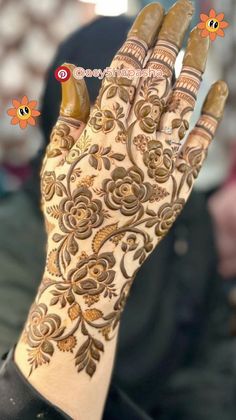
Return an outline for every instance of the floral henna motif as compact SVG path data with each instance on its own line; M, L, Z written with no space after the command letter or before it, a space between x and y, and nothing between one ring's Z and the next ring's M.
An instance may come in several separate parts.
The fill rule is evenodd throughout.
M121 120L124 116L123 109L119 104L118 102L115 102L112 108L112 110L106 109L100 109L98 105L96 106L89 122L89 124L91 128L95 133L98 132L103 132L105 135L115 129L116 125L116 124L125 131L125 129L122 124Z
M103 292L105 297L109 297L116 296L115 290L113 282L115 277L115 271L111 269L115 266L115 259L112 253L105 253L97 256L96 254L82 260L78 263L76 268L68 272L68 281L72 284L72 288L75 293L79 295L92 295L100 296Z
M70 133L71 130L68 124L64 123L59 121L55 126L52 132L50 139L50 143L47 149L47 156L50 157L54 157L62 154L62 150L68 151L71 149L75 142L74 138Z
M146 133L153 133L156 131L160 116L161 113L164 108L165 104L165 100L159 98L158 93L153 91L153 86L157 86L158 82L157 78L151 78L146 80L142 86L140 93L141 99L137 102L134 108L134 112L137 120L141 129Z
M108 75L107 79L106 96L107 99L117 96L123 101L126 103L132 103L134 98L135 93L135 89L132 85L132 81L131 77L130 79L123 77L109 77ZM118 69L122 71L123 67L124 66L122 66Z
M92 377L105 349L104 343L112 339L117 333L117 327L136 272L154 248L167 233L182 210L187 198L186 190L190 191L197 176L206 152L204 148L190 143L179 155L173 147L169 147L163 132L166 127L170 130L177 142L183 139L189 127L188 118L194 104L201 77L201 73L186 66L170 96L172 72L178 49L175 45L164 40L159 40L151 55L147 66L162 71L163 78L149 77L143 80L136 96L134 81L121 77L106 77L84 133L75 142L69 126L60 119L53 132L47 156L54 157L67 150L64 163L52 170L45 161L41 184L44 212L49 234L46 268L43 280L35 304L31 310L25 332L31 371L48 362L59 352L73 354L76 369ZM113 63L119 69L125 67L142 68L148 46L136 38L131 38L118 52ZM199 136L210 141L215 131L217 120L205 113L190 136ZM167 116L169 125L162 127L163 117ZM134 96L137 100L132 108ZM128 114L131 109L132 117Z
M54 314L49 314L47 306L43 303L39 304L40 305L35 304L32 306L29 317L29 321L26 330L26 339L30 349L28 350L29 362L31 365L31 371L36 368L44 364L49 362L55 350L52 341L62 336L65 329L66 328L61 326L61 319L58 315Z
M142 207L142 203L147 202L150 198L152 194L152 189L151 184L144 182L144 174L140 169L136 167L132 167L127 170L122 167L114 169L111 175L111 179L106 179L103 183L104 197L104 201L107 207L112 210L120 210L121 213L126 216L131 216L137 213Z
M92 229L98 227L103 223L104 217L102 210L102 204L100 200L92 198L92 193L87 187L83 186L74 190L71 198L66 198L61 201L59 205L60 216L58 222L61 232L68 234L73 234L75 238L80 239L85 239L92 235Z
M148 150L144 153L143 157L143 161L145 165L146 165L148 169L148 173L149 177L155 179L156 182L163 183L167 182L173 172L174 168L173 155L172 151L168 148L164 148L162 142L153 140L148 142Z

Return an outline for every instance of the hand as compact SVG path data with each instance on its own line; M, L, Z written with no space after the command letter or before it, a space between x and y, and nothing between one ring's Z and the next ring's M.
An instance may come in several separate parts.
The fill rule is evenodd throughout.
M136 273L148 256L166 234L183 208L206 155L210 143L222 114L228 91L225 82L219 81L213 85L205 101L200 119L184 144L182 142L188 129L205 65L209 43L208 38L202 38L197 27L192 31L184 58L182 71L173 88L171 84L176 58L193 13L192 4L187 0L180 0L170 10L163 20L164 12L160 4L150 4L140 13L128 35L128 39L116 55L111 66L115 69L154 69L161 73L159 77L126 78L106 76L97 100L86 123L89 114L88 97L84 82L72 79L62 84L62 105L59 119L53 131L42 169L42 205L48 233L47 260L44 276L35 303L32 307L21 342L17 347L16 359L23 372L32 374L32 383L42 390L45 386L43 366L50 364L52 371L63 378L73 376L68 389L79 387L78 379L81 375L83 393L89 393L91 406L91 382L84 380L93 376L93 384L101 385L94 374L99 371L99 379L106 382L107 365L110 375L115 346L111 345L116 339L121 313ZM55 394L52 381L49 387L47 378L47 397L60 406L64 404L73 415L76 411L63 389ZM94 402L98 399L98 385L94 390ZM61 373L66 360L66 374ZM105 359L109 351L113 356ZM63 356L67 351L70 357Z
M214 221L216 242L219 258L218 268L221 275L226 278L235 277L236 275L236 221L236 183L233 182L213 195L209 201L209 209Z

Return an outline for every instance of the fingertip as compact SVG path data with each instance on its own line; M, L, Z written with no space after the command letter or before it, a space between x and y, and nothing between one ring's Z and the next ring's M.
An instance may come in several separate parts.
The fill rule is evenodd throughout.
M76 79L73 74L75 67L73 64L67 63L62 64L71 70L71 75L69 79L61 84L62 93L62 97L60 111L60 116L69 118L73 118L82 122L86 123L88 119L90 111L90 103L89 96L86 84L84 79Z
M173 43L180 48L182 44L185 34L188 28L192 18L194 11L194 7L191 1L187 0L179 0L170 8L164 19L158 38L161 40L165 40Z
M215 118L219 120L222 118L226 101L229 93L228 87L226 82L222 80L219 80L212 85L207 96L203 105L203 110L202 108L203 113L208 113L214 116Z
M128 34L128 38L134 36L142 40L147 44L149 48L153 45L162 22L164 15L164 10L163 6L159 3L150 3L142 9L136 18Z
M183 65L188 66L200 71L200 72L204 72L206 65L208 53L210 42L209 37L202 37L201 30L196 26L191 32L189 37L187 46L185 54L183 60Z

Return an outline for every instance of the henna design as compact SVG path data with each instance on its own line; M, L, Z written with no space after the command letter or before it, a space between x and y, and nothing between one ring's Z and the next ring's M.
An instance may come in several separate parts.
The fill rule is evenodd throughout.
M47 153L47 158L58 156L66 151L66 156L62 164L52 169L46 158L43 167L41 177L42 200L48 235L48 247L45 273L34 305L31 310L24 334L24 340L27 344L30 373L44 364L49 363L59 353L72 352L76 369L92 377L105 349L105 343L116 335L122 312L136 273L153 249L167 233L183 208L206 153L206 149L191 143L178 156L176 146L171 145L173 141L178 144L184 137L189 127L189 115L193 108L202 73L185 66L171 94L170 90L172 73L178 48L170 42L159 40L146 66L163 71L163 78L148 77L141 82L131 114L127 117L130 107L134 101L135 89L134 82L126 78L106 77L86 128L78 139L72 132L71 124L61 119L55 126ZM147 50L146 44L135 38L130 38L116 55L113 64L122 69L125 64L141 69ZM217 121L212 115L204 113L190 136L197 136L210 141L216 129Z
M170 42L163 40L159 40L154 48L148 63L148 67L151 68L162 71L160 72L167 77L172 77L172 73L173 71L174 65L179 49L177 46Z
M201 117L196 125L196 128L191 132L194 134L200 135L201 136L207 140L210 141L213 139L216 129L218 122L218 120L212 115L208 113L204 113Z
M148 48L147 44L143 41L137 38L133 37L128 39L115 56L114 59L114 63L119 62L125 63L135 69L140 69L142 68L142 64L146 56Z
M196 97L202 78L202 72L199 71L190 67L184 66L181 72L180 76L177 80L174 88L172 97L174 101L175 100L179 99L185 102L193 109L196 101Z

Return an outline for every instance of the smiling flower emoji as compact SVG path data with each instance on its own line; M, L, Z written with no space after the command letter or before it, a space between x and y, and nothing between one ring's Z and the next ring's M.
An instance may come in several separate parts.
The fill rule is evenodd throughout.
M13 99L12 102L14 108L10 108L7 110L7 114L12 117L11 124L14 125L19 124L20 128L22 129L26 128L28 124L34 126L35 124L35 117L39 116L40 112L34 108L37 106L37 101L29 101L27 96L24 96L21 101L17 100L18 99Z
M223 29L229 26L229 22L223 21L224 17L224 13L221 13L217 15L215 10L211 9L209 13L209 16L205 14L200 14L200 17L201 21L198 25L198 29L202 29L201 33L202 37L206 37L209 36L212 42L216 39L217 35L221 37L224 37L224 33Z

